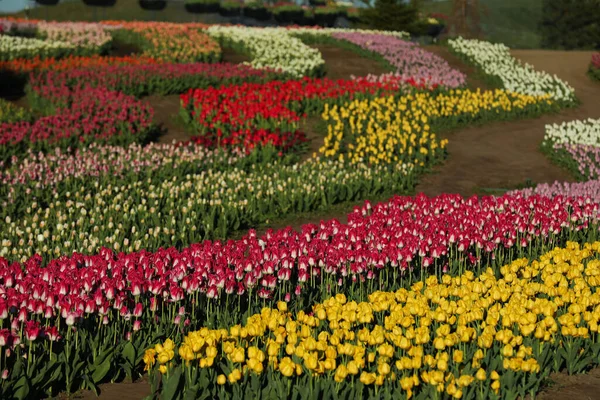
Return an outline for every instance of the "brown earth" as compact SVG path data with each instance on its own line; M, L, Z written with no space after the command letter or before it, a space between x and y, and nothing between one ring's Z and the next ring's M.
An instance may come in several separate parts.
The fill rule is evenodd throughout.
M487 82L482 78L478 70L474 67L465 63L450 51L446 46L432 45L427 46L423 46L424 49L441 57L446 60L451 67L465 74L467 78L467 87L475 91L478 87L483 90L495 89Z
M98 397L91 391L82 391L77 393L72 396L72 399L77 400L95 400L99 399L106 400L140 400L150 395L150 385L144 378L133 383L124 383L106 384L100 385L100 392Z
M591 400L600 399L600 367L585 374L581 374L570 376L564 373L558 374L551 374L552 385L540 393L536 398L540 400Z
M487 190L501 190L513 188L528 180L537 183L572 180L571 176L565 171L554 165L538 150L544 135L544 126L548 124L600 116L600 84L591 81L586 73L591 58L592 52L576 51L514 50L513 55L523 61L531 64L537 69L547 71L570 83L574 88L581 103L578 107L532 119L527 119L508 122L497 122L464 128L444 135L449 138L448 150L449 156L444 164L436 168L432 174L423 177L416 191L430 195L437 195L443 193L459 193L466 196L480 193Z
M192 135L186 131L183 123L177 119L180 111L180 99L179 95L169 95L165 96L157 95L151 95L142 99L151 106L154 112L154 123L158 125L161 131L158 142L163 143L170 143L174 141L184 141L189 139Z
M326 65L326 76L331 79L349 79L353 76L364 76L370 74L380 74L388 72L380 63L372 59L363 57L352 51L337 47L333 45L318 44L310 47L318 49L321 53Z

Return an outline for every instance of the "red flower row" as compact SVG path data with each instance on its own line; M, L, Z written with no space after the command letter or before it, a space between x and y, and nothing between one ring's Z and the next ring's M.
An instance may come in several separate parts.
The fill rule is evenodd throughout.
M40 256L35 256L23 263L11 263L0 257L0 319L6 318L9 309L23 314L21 322L40 314L50 318L61 314L63 318L80 317L87 313L107 315L111 309L119 310L120 315L130 317L142 301L156 311L158 301L186 307L197 303L199 295L212 299L234 295L255 294L262 298L282 297L294 291L298 297L305 295L306 289L351 285L355 282L369 281L376 287L390 277L400 277L420 268L421 274L430 272L434 266L440 271L478 265L481 260L503 264L506 259L525 255L527 251L540 252L543 246L553 246L567 239L575 239L578 231L590 228L597 214L598 206L582 199L508 196L464 199L457 195L444 195L432 198L421 195L416 197L398 197L373 207L368 203L349 214L347 225L331 219L318 225L306 224L299 232L288 228L265 234L261 239L252 231L240 240L205 242L194 244L180 251L170 248L151 253L146 251L126 254L103 249L96 255L75 254L50 261L45 268Z
M304 78L299 80L281 81L273 81L266 83L247 83L217 88L194 89L180 96L183 109L183 117L197 130L200 136L196 140L205 143L224 145L250 144L256 139L243 136L247 134L254 136L259 131L259 142L279 146L302 141L302 137L297 135L298 122L306 112L320 110L325 102L342 102L359 95L381 95L390 94L398 90L398 82L375 83L364 80L339 80Z

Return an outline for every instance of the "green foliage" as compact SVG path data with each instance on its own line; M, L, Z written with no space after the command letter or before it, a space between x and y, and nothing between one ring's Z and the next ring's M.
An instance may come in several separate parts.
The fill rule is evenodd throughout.
M284 5L273 8L272 12L275 18L278 22L287 23L291 23L291 22L299 24L303 22L304 16L304 10L302 7L295 5Z
M540 41L539 25L541 18L542 0L480 0L482 12L480 16L483 39L497 43L503 43L512 48L540 48ZM421 4L422 13L439 13L451 16L453 11L453 0L443 0L439 1L425 0Z
M205 4L209 5L218 4L220 3L219 0L185 0L185 3L188 4Z
M374 6L363 11L362 16L362 21L366 23L370 28L379 30L402 31L414 32L416 28L416 24L418 20L418 10L416 6L412 4L407 4L400 1L402 0L376 0Z
M590 77L592 79L600 82L600 69L595 67L591 65L589 69L588 74Z
M543 0L542 15L542 20L540 25L540 29L542 36L542 44L544 47L561 49L577 49L600 48L600 0Z
M0 98L0 123L9 123L21 121L28 121L32 119L31 112L27 110L17 106L10 102Z
M221 3L220 6L222 9L231 10L237 10L241 9L241 7L240 3L232 1L225 1Z

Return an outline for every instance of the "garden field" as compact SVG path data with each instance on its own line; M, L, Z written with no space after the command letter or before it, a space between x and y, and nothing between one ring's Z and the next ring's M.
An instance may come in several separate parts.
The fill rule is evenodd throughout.
M593 398L600 390L600 241L598 217L600 203L600 54L510 49L504 45L460 37L421 47L404 32L294 26L261 28L193 23L103 21L98 23L7 19L0 21L0 383L1 399L77 398L164 399L442 399Z

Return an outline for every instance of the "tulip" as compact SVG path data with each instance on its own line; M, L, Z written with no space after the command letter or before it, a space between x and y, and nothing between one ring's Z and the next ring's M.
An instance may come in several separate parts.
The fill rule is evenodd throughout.
M1 329L0 332L0 347L4 347L4 346L8 345L11 335L10 331L7 329Z

